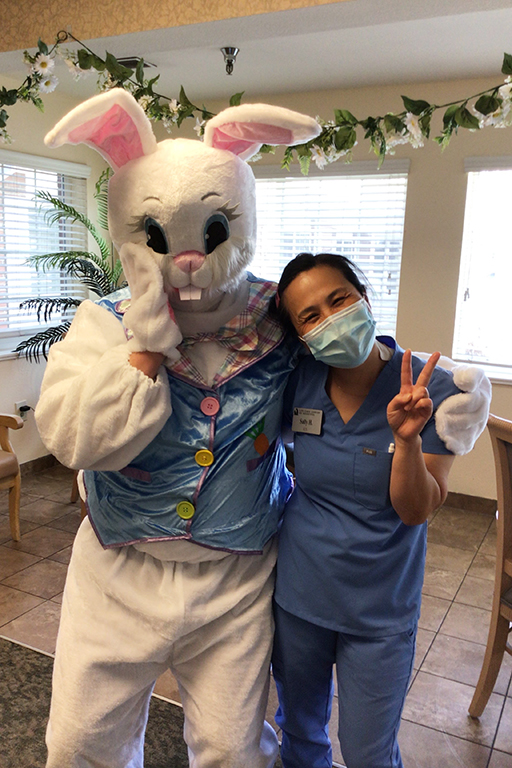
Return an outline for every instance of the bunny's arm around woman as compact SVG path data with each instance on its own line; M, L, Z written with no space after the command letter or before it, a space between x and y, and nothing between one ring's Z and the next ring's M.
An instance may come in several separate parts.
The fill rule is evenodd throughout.
M65 339L52 347L36 411L37 425L46 446L63 464L71 468L113 470L124 467L147 446L161 429L171 413L169 383L163 367L154 380L132 365L129 360L132 351L120 321L106 309L90 301L85 301L80 306Z

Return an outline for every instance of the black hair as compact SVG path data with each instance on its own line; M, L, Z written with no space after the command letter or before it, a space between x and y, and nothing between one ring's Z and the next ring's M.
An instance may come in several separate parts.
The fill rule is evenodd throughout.
M356 288L363 298L368 298L369 284L363 272L351 261L341 254L327 253L314 254L306 252L299 254L285 266L278 284L276 295L271 300L269 308L270 314L275 318L289 331L295 331L288 312L284 306L283 295L286 289L295 279L301 273L322 265L329 266L341 272L347 281Z

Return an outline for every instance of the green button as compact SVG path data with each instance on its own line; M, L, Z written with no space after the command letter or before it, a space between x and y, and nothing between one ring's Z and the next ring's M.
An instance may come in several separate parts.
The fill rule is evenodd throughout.
M205 467L213 464L214 458L213 454L210 450L206 449L201 449L196 452L195 456L195 460L199 466Z
M195 507L191 502L187 501L182 501L177 504L176 510L181 519L187 520L190 519L194 516L195 512Z

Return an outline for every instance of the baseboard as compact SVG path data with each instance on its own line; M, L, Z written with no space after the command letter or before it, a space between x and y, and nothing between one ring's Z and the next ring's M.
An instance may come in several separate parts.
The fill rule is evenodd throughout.
M496 499L489 499L460 493L448 492L447 498L443 506L451 507L464 510L479 512L495 516L497 504Z
M21 464L20 467L22 476L31 474L45 470L59 464L58 460L52 455L46 455Z

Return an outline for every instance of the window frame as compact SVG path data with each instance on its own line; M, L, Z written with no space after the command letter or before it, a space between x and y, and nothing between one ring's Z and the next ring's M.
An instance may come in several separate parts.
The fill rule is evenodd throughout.
M512 385L512 363L508 365L472 360L467 356L457 354L455 347L457 342L458 316L459 304L465 276L463 261L464 251L464 239L466 231L467 204L468 200L469 173L500 171L512 171L512 155L508 156L471 156L464 158L464 171L466 175L466 193L464 209L464 218L459 267L459 275L455 308L453 331L452 358L456 363L476 365L484 370L486 374L493 383Z

